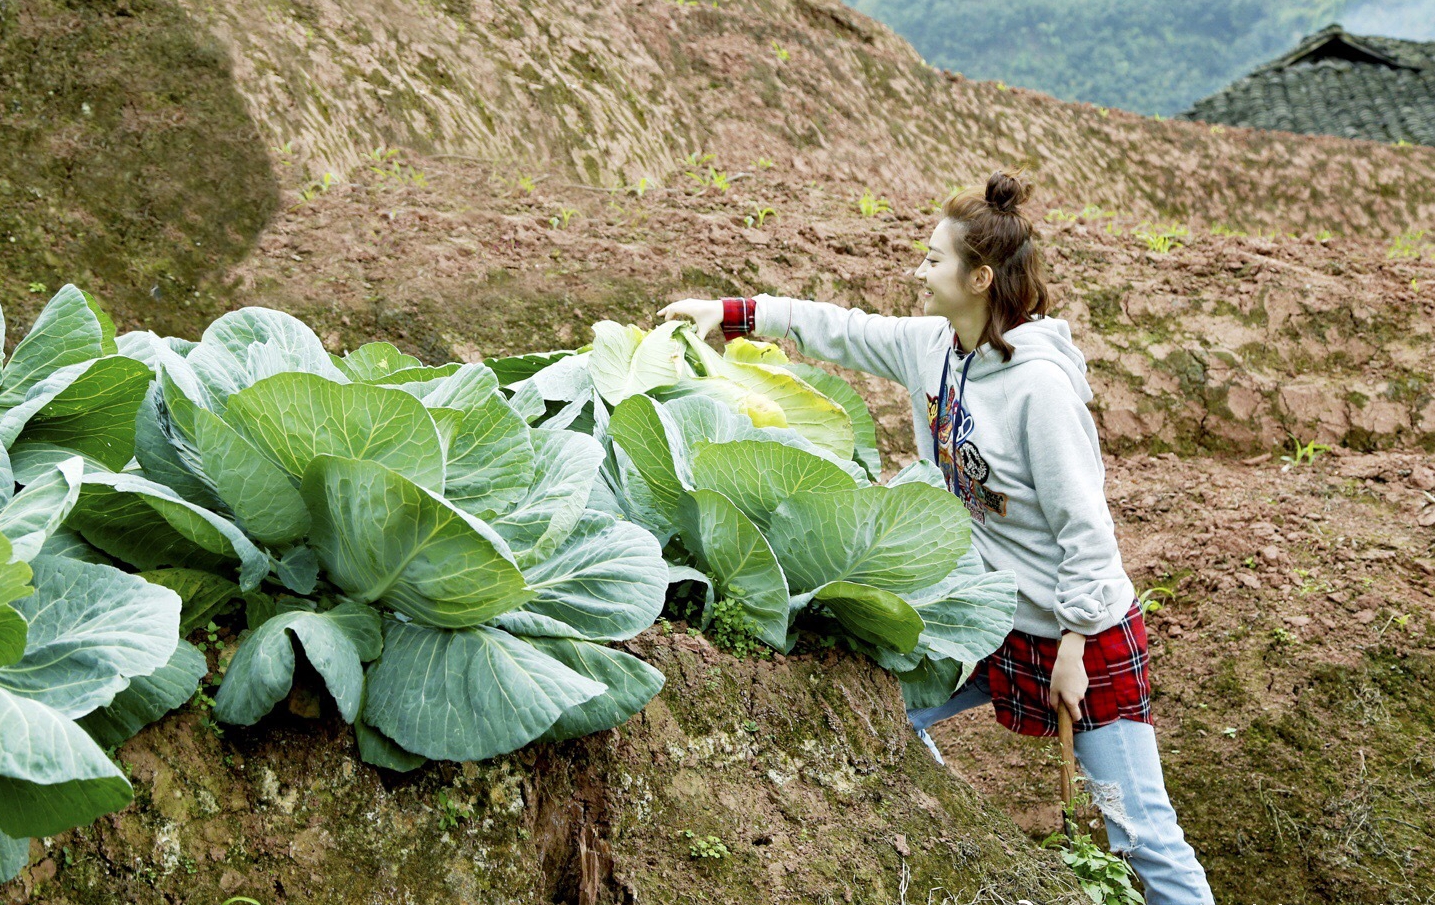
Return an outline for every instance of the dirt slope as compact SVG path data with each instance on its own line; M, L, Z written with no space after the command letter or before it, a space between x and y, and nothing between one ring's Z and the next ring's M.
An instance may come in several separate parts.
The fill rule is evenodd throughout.
M938 72L884 27L832 0L653 0L589 3L398 0L127 0L114 6L34 0L0 9L0 89L19 128L0 133L0 191L12 216L0 221L0 287L12 306L28 300L31 281L53 287L80 273L122 313L185 323L185 305L232 304L241 298L224 277L262 232L281 181L288 201L329 174L341 180L380 146L473 157L494 164L509 182L550 171L591 186L686 185L684 158L714 152L713 166L732 175L770 158L790 176L854 198L863 190L920 201L981 178L995 166L1028 163L1049 202L1075 208L1090 203L1132 214L1265 230L1389 238L1435 220L1435 155L1433 151L1148 119Z
M139 800L125 811L51 840L50 855L0 891L0 901L22 903L218 903L239 895L271 905L314 902L515 905L638 905L642 903L870 903L1034 900L1059 905L1087 902L1054 854L1031 848L1008 818L936 766L907 728L897 683L868 661L833 651L766 662L734 660L676 625L667 633L654 627L628 646L664 672L669 684L642 714L618 729L568 743L538 745L480 764L432 764L402 777L361 765L349 730L331 709L321 722L274 714L252 729L228 727L220 740L192 713L171 716L120 749L118 756L140 788Z
M1435 758L1435 495L1435 469L1429 455L1393 452L1362 455L1341 449L1283 473L1278 459L1248 465L1216 458L1108 457L1107 491L1126 568L1139 589L1170 587L1177 596L1154 595L1164 605L1149 617L1156 727L1175 808L1213 881L1218 901L1308 903L1427 903L1435 896ZM996 724L988 707L940 724L934 734L956 772L1008 808L1033 835L1049 832L1058 814L1050 779L1043 785L1030 780L1051 773L1047 743L1019 738Z

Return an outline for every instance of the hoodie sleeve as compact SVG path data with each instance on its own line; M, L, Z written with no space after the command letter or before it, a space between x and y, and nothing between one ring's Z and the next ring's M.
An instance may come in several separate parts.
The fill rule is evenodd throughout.
M927 348L933 331L942 329L946 321L932 317L903 317L878 315L829 303L763 295L756 296L754 334L793 339L803 354L896 381L910 388L921 384L918 368L921 353Z
M1042 381L1041 389L1028 395L1022 417L1015 424L1023 433L1018 444L1025 449L1039 507L1061 550L1061 559L1056 571L1054 617L1062 628L1090 636L1119 622L1128 610L1136 593L1124 570L1104 489L1105 472L1093 418L1064 375L1054 370L1051 381Z

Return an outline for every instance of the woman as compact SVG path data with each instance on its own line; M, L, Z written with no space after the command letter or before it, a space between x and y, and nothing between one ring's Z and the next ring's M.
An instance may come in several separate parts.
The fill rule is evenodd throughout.
M972 516L972 540L988 569L1015 571L1019 593L1013 631L945 705L909 713L918 734L940 762L928 725L991 700L999 722L1022 735L1055 735L1057 707L1066 707L1074 720L1076 752L1094 799L1105 815L1113 850L1127 852L1152 904L1214 902L1203 872L1181 830L1165 791L1150 713L1145 630L1132 584L1124 571L1104 493L1104 465L1092 416L1084 355L1073 345L1066 321L1046 316L1048 301L1034 226L1019 209L1031 188L1012 174L997 171L981 193L971 190L948 199L915 276L924 283L922 317L879 316L826 303L763 295L751 299L681 300L659 311L664 317L691 317L703 336L720 324L727 339L747 333L793 339L802 353L893 380L908 388L919 454L938 463L951 490L962 498Z

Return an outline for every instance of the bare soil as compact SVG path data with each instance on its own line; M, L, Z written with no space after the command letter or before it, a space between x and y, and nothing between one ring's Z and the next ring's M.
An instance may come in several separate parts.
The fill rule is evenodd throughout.
M1162 607L1148 616L1155 723L1172 802L1222 902L1428 902L1435 893L1435 754L1435 529L1435 470L1428 455L1395 452L1363 455L1339 448L1286 472L1277 458L1252 464L1208 458L1108 457L1107 492L1127 570L1140 591L1165 586L1176 595L1153 594ZM996 725L988 706L941 722L932 732L954 771L1008 810L1031 835L1042 836L1060 825L1051 743L1020 737Z

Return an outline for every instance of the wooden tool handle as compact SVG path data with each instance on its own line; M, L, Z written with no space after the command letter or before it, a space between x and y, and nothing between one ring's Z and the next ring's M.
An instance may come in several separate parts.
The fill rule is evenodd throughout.
M1072 718L1066 707L1058 704L1058 732L1062 751L1061 778L1060 790L1063 807L1063 827L1069 837L1072 833L1072 821L1066 817L1072 807L1074 781L1075 777L1075 761Z

